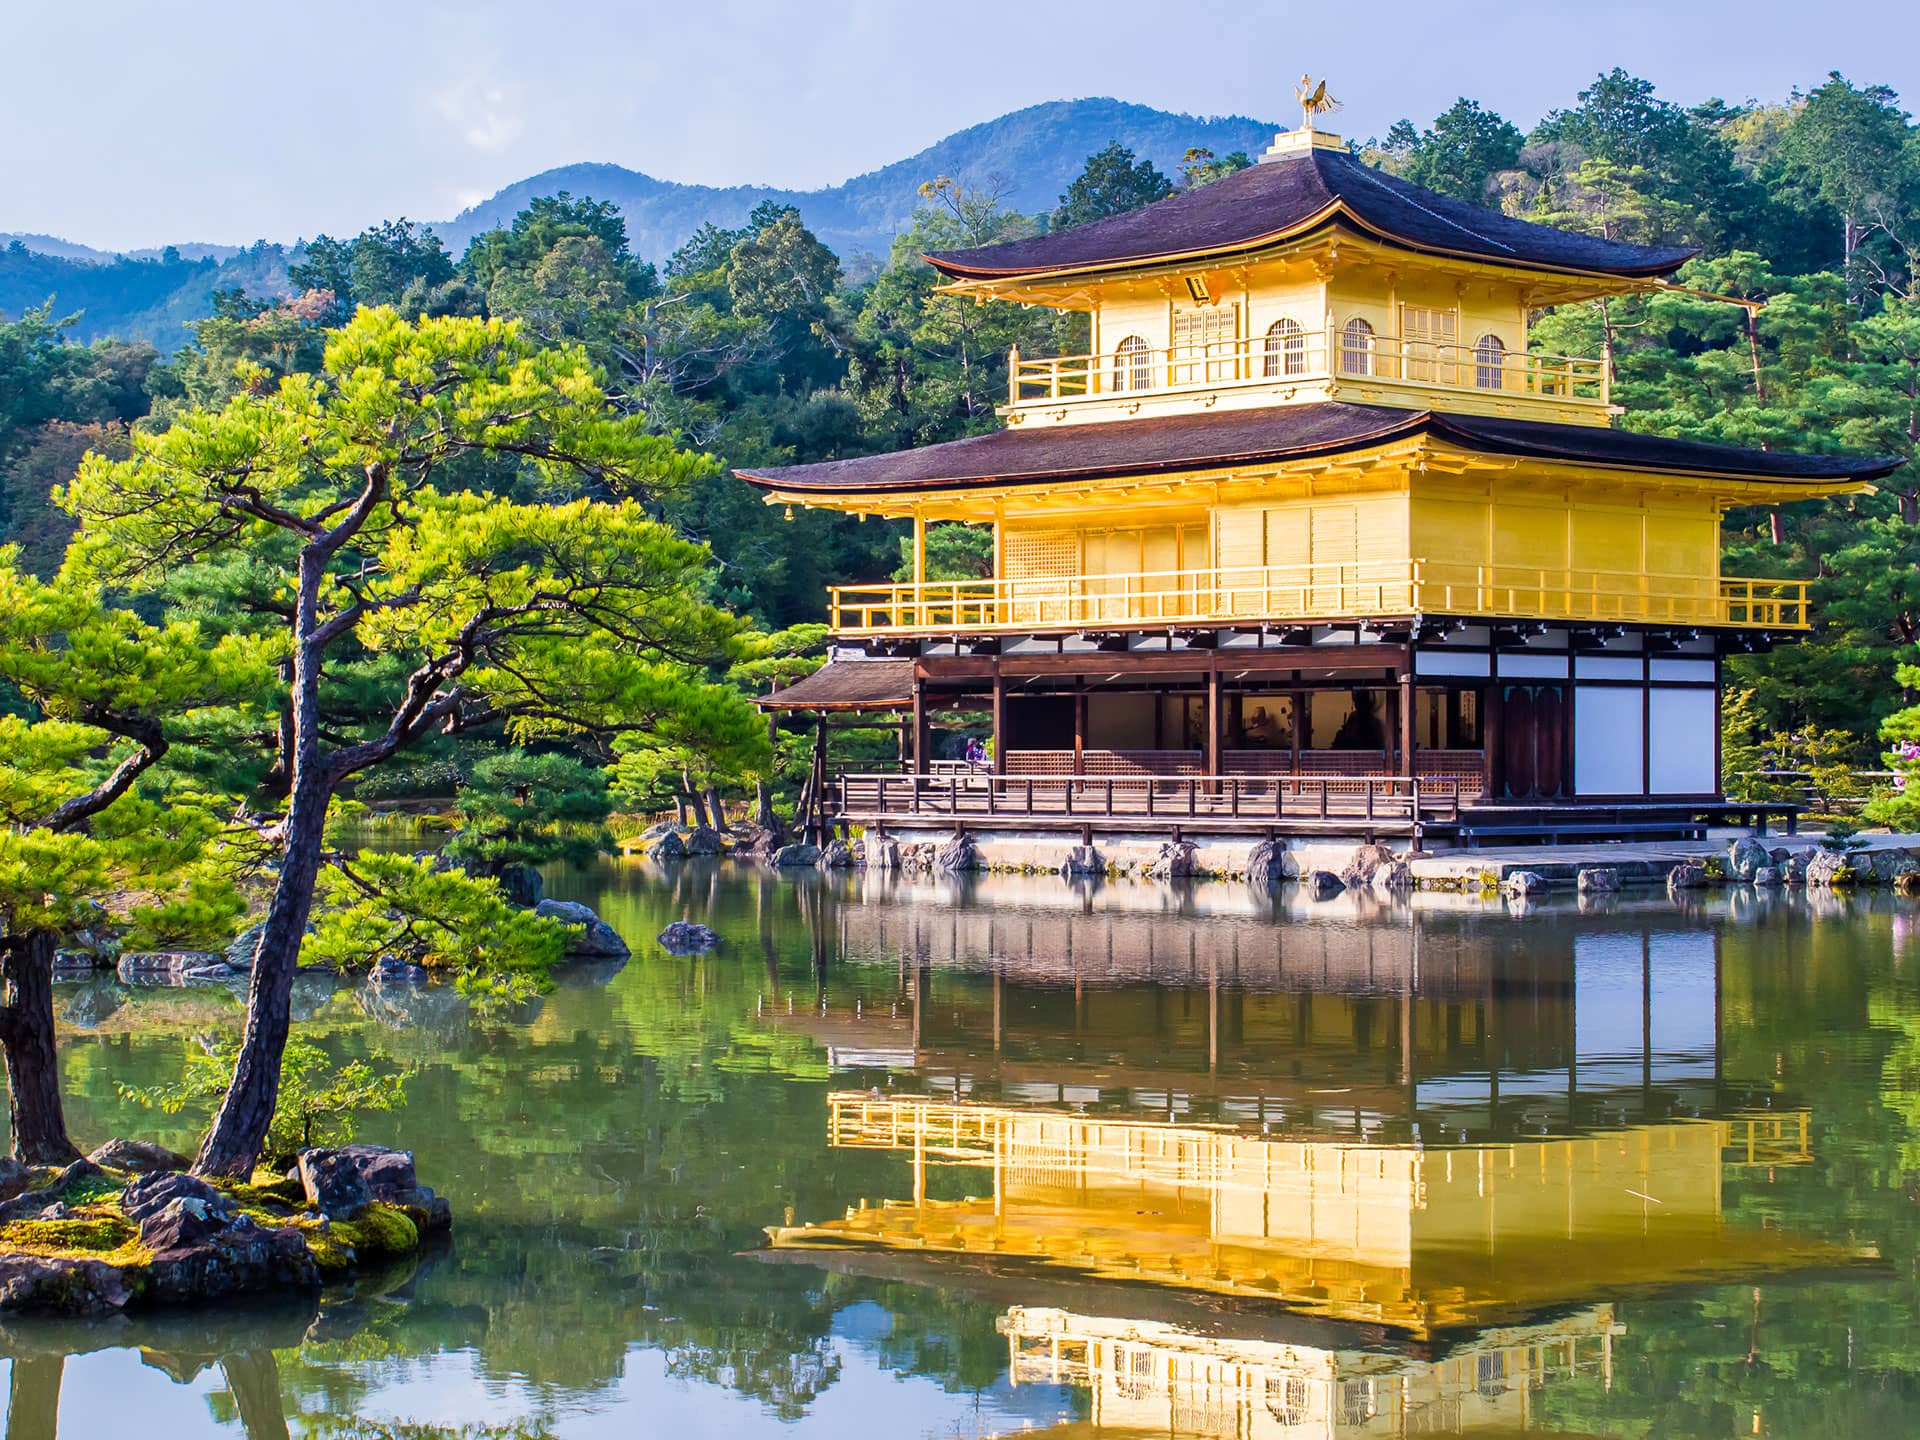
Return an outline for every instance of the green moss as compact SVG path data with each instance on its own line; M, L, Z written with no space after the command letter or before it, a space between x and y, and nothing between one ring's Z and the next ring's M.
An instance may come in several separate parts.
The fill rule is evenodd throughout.
M123 1172L104 1171L100 1174L82 1176L68 1185L60 1198L72 1208L108 1200L117 1200L132 1176Z
M99 1205L68 1218L52 1220L36 1219L14 1221L0 1227L0 1248L45 1258L101 1260L116 1264L142 1263L151 1256L139 1243L137 1227L121 1213Z
M335 1232L345 1232L343 1236L363 1258L391 1257L411 1253L419 1247L419 1231L414 1221L399 1207L375 1201L351 1221L334 1223Z
M231 1197L243 1209L265 1209L271 1211L277 1206L282 1211L301 1208L305 1200L304 1187L298 1179L290 1179L265 1169L255 1171L251 1181L245 1182L217 1178L211 1181L215 1187Z

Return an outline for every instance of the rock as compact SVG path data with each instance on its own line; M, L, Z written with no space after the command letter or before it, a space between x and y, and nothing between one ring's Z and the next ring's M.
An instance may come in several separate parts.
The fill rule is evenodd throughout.
M203 1212L225 1212L234 1209L232 1200L206 1182L188 1174L168 1171L143 1174L127 1184L121 1195L121 1207L128 1217L144 1230L147 1222L178 1201L192 1201Z
M670 821L663 821L654 823L641 832L639 839L643 842L651 842L656 841L670 833L676 833L677 827L675 823Z
M1303 876L1301 880L1302 887L1309 897L1315 900L1329 899L1342 893L1347 887L1339 876L1328 870L1314 870Z
M1750 878L1751 884L1758 888L1766 889L1777 888L1782 884L1781 870L1772 865L1758 867Z
M0 1254L0 1311L50 1311L79 1315L107 1314L123 1309L134 1296L134 1283L123 1269L101 1261L53 1260L18 1253Z
M1737 841L1731 846L1728 865L1729 873L1734 879L1745 882L1751 882L1756 871L1772 864L1772 857L1766 846L1757 839L1744 838Z
M734 859L766 861L781 847L781 837L777 831L758 827L747 827L735 832L735 841L732 852Z
M223 952L197 951L147 951L124 953L120 959L116 970L122 983L132 985L161 985L174 986L230 980L240 973L227 963Z
M1811 888L1845 888L1855 883L1856 875L1843 852L1823 848L1812 855L1805 866L1804 883Z
M425 967L401 960L393 955L381 955L367 973L366 983L377 990L414 989L424 988L431 983L431 975Z
M772 854L771 863L775 868L809 868L816 865L820 856L819 848L810 844L797 843L781 847Z
M1104 875L1106 868L1105 859L1093 845L1080 845L1071 847L1061 867L1061 874L1066 877Z
M141 1241L157 1253L188 1248L202 1245L225 1232L236 1220L196 1198L175 1199L143 1222L140 1228Z
M361 1167L355 1158L330 1149L311 1149L299 1153L298 1171L308 1205L330 1219L339 1220L351 1219L372 1202L372 1195Z
M51 1203L62 1199L71 1185L81 1179L101 1176L104 1172L89 1160L79 1159L58 1170L48 1167L26 1167L9 1178L10 1198L0 1205L0 1223L37 1216ZM32 1188L11 1189L15 1186Z
M1667 878L1667 884L1670 891L1683 891L1707 888L1708 876L1704 866L1690 863L1683 863L1672 867Z
M1507 874L1501 885L1502 894L1509 898L1526 899L1540 899L1550 891L1550 882L1537 872L1521 870Z
M90 1162L103 1168L130 1172L139 1175L185 1171L191 1162L188 1158L152 1142L115 1138L100 1146L87 1157Z
M544 896L544 879L538 870L531 865L516 862L499 865L493 876L508 902L522 908L531 908L537 905Z
M669 953L682 956L705 953L721 944L721 936L703 924L682 920L670 923L657 936L658 941Z
M650 858L657 861L677 861L686 859L688 855L687 845L677 830L667 830L652 846L648 853Z
M251 971L257 959L258 948L265 931L265 923L261 922L246 929L229 944L224 953L226 962L237 970Z
M1200 871L1196 860L1197 847L1188 840L1170 840L1162 843L1154 859L1148 863L1144 872L1147 879L1168 880L1191 878Z
M902 857L900 844L890 836L868 836L864 841L862 860L865 869L879 871L891 871L901 869Z
M709 857L718 855L722 848L722 839L718 831L708 826L698 826L685 837L685 849L688 856Z
M1377 871L1396 862L1397 858L1388 847L1377 844L1367 844L1357 847L1340 873L1340 879L1347 888L1369 888Z
M1805 884L1808 859L1802 854L1791 854L1781 861L1778 866L1783 884L1796 886Z
M357 1144L330 1149L310 1149L300 1153L296 1169L310 1205L331 1218L348 1218L373 1201L402 1207L412 1212L423 1230L446 1229L452 1218L446 1200L417 1182L412 1152Z
M1576 877L1576 889L1579 894L1610 894L1621 890L1619 870L1609 867L1592 867L1579 870Z
M113 968L114 962L109 958L92 950L77 948L59 948L54 951L52 968L56 976L82 974L96 970Z
M627 942L590 907L580 903L547 899L540 902L533 911L536 915L556 920L570 928L565 953L567 959L624 959L632 954Z
M1889 847L1868 852L1862 858L1866 859L1875 883L1890 886L1896 885L1903 877L1920 871L1920 862L1907 850Z
M953 874L983 869L974 841L970 835L959 834L939 846L933 858L932 867L936 873Z
M1920 870L1900 873L1893 881L1893 888L1899 895L1911 897L1920 894Z
M1375 895L1392 896L1409 894L1416 887L1410 863L1406 859L1397 856L1375 869L1370 883Z
M1291 858L1283 841L1263 840L1254 845L1249 853L1246 874L1248 884L1257 889L1270 889L1286 878L1297 876L1297 862L1293 863L1289 872Z
M853 857L849 846L844 840L834 839L819 852L816 864L820 869L837 869L850 868L853 863Z

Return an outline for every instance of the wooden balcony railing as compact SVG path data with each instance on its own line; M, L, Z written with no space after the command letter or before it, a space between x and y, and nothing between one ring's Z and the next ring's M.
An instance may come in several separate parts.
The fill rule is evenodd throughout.
M1423 614L1476 617L1786 629L1808 629L1807 582L1638 572L1449 564L1412 560L943 582L834 588L830 595L832 629L841 636L862 636L1090 630L1329 620Z
M1603 360L1378 334L1352 334L1330 327L1323 331L1253 337L1163 349L1142 346L1098 354L1029 358L1012 351L1009 356L1009 405L1044 405L1199 388L1376 379L1449 390L1472 390L1603 407L1610 405L1610 376Z
M880 773L839 775L832 782L827 805L838 819L867 824L930 818L988 823L1019 818L1023 823L1077 827L1091 820L1152 825L1200 821L1212 828L1264 827L1278 821L1320 821L1411 833L1428 824L1459 822L1461 789L1456 780L1377 775L1227 775L1121 776Z

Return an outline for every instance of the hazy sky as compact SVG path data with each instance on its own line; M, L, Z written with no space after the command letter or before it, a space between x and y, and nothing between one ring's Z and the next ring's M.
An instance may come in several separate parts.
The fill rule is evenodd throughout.
M1295 115L1291 82L1303 71L1327 75L1346 108L1330 127L1363 138L1405 114L1424 122L1464 92L1526 126L1616 63L1654 81L1669 99L1777 98L1838 68L1855 81L1889 83L1920 107L1920 0L1656 0L1483 0L1479 3L1113 0L890 4L871 0L720 0L413 3L408 0L0 0L0 229L49 233L108 248L350 232L383 217L445 218L515 179L573 161L610 161L678 181L817 187L906 156L950 131L1038 101L1101 94L1192 113L1242 113L1279 120Z

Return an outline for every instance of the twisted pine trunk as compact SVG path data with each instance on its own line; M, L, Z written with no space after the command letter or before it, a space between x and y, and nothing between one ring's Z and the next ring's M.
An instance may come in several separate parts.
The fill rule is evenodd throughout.
M0 983L5 993L0 1002L0 1051L4 1051L14 1158L35 1165L64 1165L80 1156L66 1130L59 1079L52 1002L52 970L56 937L48 930L33 930L8 938L0 955Z

